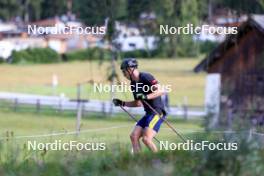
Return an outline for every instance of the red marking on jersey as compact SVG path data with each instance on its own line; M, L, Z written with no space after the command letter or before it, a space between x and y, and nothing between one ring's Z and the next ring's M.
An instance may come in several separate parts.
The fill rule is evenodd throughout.
M158 83L157 80L155 80L155 79L151 81L151 84L154 85Z

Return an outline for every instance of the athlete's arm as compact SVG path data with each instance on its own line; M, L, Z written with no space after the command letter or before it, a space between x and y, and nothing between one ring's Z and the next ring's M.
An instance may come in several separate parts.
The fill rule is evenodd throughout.
M153 92L147 95L147 99L154 99L158 97L163 95L165 92L162 90L160 85L158 84L154 84L156 85L152 85L153 89Z
M142 106L142 102L139 100L135 100L133 101L125 102L124 106L131 107L141 107Z

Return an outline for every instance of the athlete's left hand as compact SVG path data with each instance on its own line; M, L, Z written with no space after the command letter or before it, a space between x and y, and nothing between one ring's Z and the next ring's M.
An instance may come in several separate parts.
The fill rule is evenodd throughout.
M148 96L142 93L138 93L137 95L136 93L136 99L139 100L144 100L149 99L146 97Z

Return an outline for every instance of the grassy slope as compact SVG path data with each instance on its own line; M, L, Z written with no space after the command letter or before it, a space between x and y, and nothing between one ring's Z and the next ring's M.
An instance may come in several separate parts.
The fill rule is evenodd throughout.
M129 127L99 132L84 133L78 137L72 136L63 136L48 138L35 139L42 142L54 142L55 138L63 141L76 140L80 142L89 142L93 141L102 142L106 142L107 150L103 152L77 151L63 151L59 152L55 151L29 151L23 147L27 139L0 141L0 175L46 175L56 175L60 176L65 175L154 175L248 175L261 175L264 170L263 166L264 159L263 150L259 149L258 150L243 146L239 147L239 151L186 151L182 150L170 151L164 151L154 154L146 150L138 155L131 155L129 149L130 148L128 144L129 140L128 135L130 130L133 125L133 122L125 120L123 114L119 117L113 118L98 119L93 116L88 116L89 118L83 119L83 129L88 129L105 127L123 125L127 125ZM25 135L37 133L48 133L52 131L59 131L63 129L74 130L75 119L70 115L51 115L30 113L26 112L16 113L8 111L0 111L0 127L1 137L5 136L7 131L13 131L15 135ZM199 123L179 121L174 121L173 125L182 132L189 129L200 129ZM166 140L175 141L176 137L172 132L163 128L158 136L161 139Z
M27 65L0 65L1 74L0 77L0 91L22 92L39 94L52 95L51 81L53 73L54 74L58 75L59 83L56 93L58 94L63 93L67 96L74 98L76 95L76 85L78 82L82 82L93 79L98 83L109 84L106 80L106 76L109 64L105 62L100 68L97 61L93 61L92 63L88 62L76 62L55 64ZM159 80L161 84L168 84L172 85L172 91L170 94L170 100L173 105L178 105L184 102L184 97L187 97L188 104L195 105L203 105L204 93L204 88L205 74L195 74L191 71L200 60L201 59L180 59L176 60L166 59L156 59L154 60L144 59L139 60L140 70L150 72ZM96 93L92 92L92 86L85 86L82 92L82 96L86 98L101 99L109 99L109 93ZM128 99L131 98L130 93L124 94L120 93L116 96ZM121 76L121 80L126 81L120 72L117 73ZM118 64L116 68L119 68Z
M0 131L1 137L5 137L8 130L10 132L14 132L14 136L29 135L50 133L54 132L75 131L75 115L62 115L56 114L52 115L22 112L18 113L7 111L0 111ZM113 142L129 142L129 138L128 136L131 130L135 123L127 120L130 118L125 115L119 115L119 117L97 117L93 115L86 115L82 120L82 124L81 126L82 130L91 130L101 128L118 127L123 126L119 128L107 130L86 132L80 135L80 139L84 138L87 139L99 139L104 141ZM172 123L178 130L182 132L190 130L201 130L200 123L194 123L190 121L173 121ZM174 133L168 130L164 124L159 135L160 139L169 139L167 138L175 139ZM61 135L63 136L54 137L54 139L71 139L75 138L75 135Z
M131 157L130 153L130 147L129 134L134 125L134 121L129 121L125 114L121 114L116 117L103 117L98 115L87 115L82 120L82 130L91 130L101 128L116 127L123 126L120 128L97 131L92 131L85 133L81 133L78 137L75 135L65 135L48 137L15 139L9 136L19 137L20 136L52 133L75 130L75 116L70 114L63 114L65 115L43 113L39 114L26 112L12 112L8 110L0 110L0 117L0 173L7 175L22 174L35 175L39 173L46 175L73 175L78 174L72 172L77 172L81 175L85 173L108 173L108 169L104 170L104 163L112 167L111 158L115 160L115 164L122 165L121 157L126 160ZM28 141L35 141L47 143L59 140L63 142L76 141L85 143L90 142L105 142L107 150L102 152L95 151L93 152L87 151L48 151L47 153L42 151L28 151L25 147ZM172 125L183 133L189 130L201 130L200 122L176 120L171 120ZM161 140L178 141L179 138L163 124L160 132L157 137ZM129 168L137 167L138 161L131 161ZM119 171L124 172L121 167L120 170L112 171L115 176ZM136 172L141 173L146 172L142 167ZM144 159L149 160L146 148L144 147L146 154L146 158L142 155ZM132 171L129 169L126 173Z

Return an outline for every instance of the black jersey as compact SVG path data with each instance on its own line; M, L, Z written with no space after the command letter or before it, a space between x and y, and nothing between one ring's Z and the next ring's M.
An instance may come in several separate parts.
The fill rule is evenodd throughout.
M131 81L131 89L133 93L134 98L136 99L136 94L138 93L142 93L146 95L147 95L153 92L153 85L158 84L158 82L151 74L143 72L140 72L139 76L139 80L138 82L134 81ZM157 97L157 98L149 100L144 100L147 102L159 113L161 114L161 113L165 112L164 109L164 105L161 99L161 97ZM145 112L148 114L152 114L154 113L147 105L143 103Z

